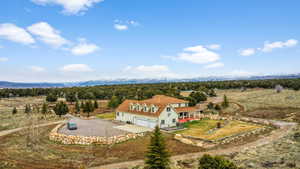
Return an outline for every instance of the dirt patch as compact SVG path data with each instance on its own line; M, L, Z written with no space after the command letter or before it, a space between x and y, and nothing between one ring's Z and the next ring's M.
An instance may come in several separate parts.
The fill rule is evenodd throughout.
M265 108L258 109L254 111L251 111L242 113L242 115L252 117L258 118L271 119L284 119L289 117L293 115L299 116L300 114L300 108L287 108L277 107L274 107L270 108Z

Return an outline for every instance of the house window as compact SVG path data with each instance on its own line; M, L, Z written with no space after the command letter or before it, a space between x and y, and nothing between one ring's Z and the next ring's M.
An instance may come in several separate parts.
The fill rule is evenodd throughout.
M119 116L119 112L117 112L117 116Z
M164 125L165 124L165 120L161 120L161 124Z
M176 119L173 119L172 122L175 123L176 123Z
M152 107L151 110L151 112L155 112L155 107Z
M167 107L167 112L170 112L171 110L171 108L169 107Z
M147 112L147 107L144 107L144 112Z
M168 113L168 117L172 116L171 115L171 113Z

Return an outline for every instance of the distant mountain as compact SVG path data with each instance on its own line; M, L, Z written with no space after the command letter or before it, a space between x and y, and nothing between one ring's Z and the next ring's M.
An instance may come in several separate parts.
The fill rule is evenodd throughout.
M162 79L126 79L104 80L88 81L82 82L78 82L56 83L28 83L0 81L0 88L53 88L58 87L56 88L69 87L80 87L87 86L108 85L129 84L135 84L156 83L177 82L192 82L211 81L215 81L236 80L253 80L274 79L283 79L300 78L300 72L299 74L279 75L258 76L236 77L225 76L221 77L215 76L214 78L213 76L209 77L204 77L185 79L166 79L168 78Z

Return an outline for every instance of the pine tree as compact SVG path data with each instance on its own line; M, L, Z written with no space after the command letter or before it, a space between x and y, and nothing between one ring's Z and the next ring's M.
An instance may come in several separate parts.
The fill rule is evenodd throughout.
M217 156L213 157L205 153L199 161L199 168L197 169L238 169L238 168L235 164L230 161L223 158L224 157Z
M88 102L84 103L83 112L88 114L86 115L89 117L90 117L90 113L94 111L95 110L94 105L91 101L86 101Z
M120 98L116 96L112 96L112 97L108 104L108 107L113 108L119 107L117 106L121 103L121 99Z
M80 113L80 108L81 108L79 103L80 102L76 101L75 106L75 112L76 114Z
M12 111L13 116L14 115L17 114L18 111L17 110L15 106Z
M60 117L63 115L67 114L69 111L67 104L64 103L64 102L60 102L56 104L54 108L54 110L57 116L58 114L59 116Z
M28 114L29 113L31 112L31 108L30 105L26 104L25 107L24 113Z
M223 102L222 101L222 106L223 108L227 108L229 105L229 103L226 95L224 95Z
M96 109L100 108L99 107L97 100L95 100L94 103L94 108Z
M46 98L46 101L49 102L56 102L58 98L55 94L51 93L49 93Z
M46 114L48 111L48 105L45 103L43 103L42 110L41 109L42 114Z
M152 136L151 137L150 144L147 151L145 163L147 169L170 169L169 165L170 161L169 158L170 156L166 148L165 141L160 130L158 126L157 125Z

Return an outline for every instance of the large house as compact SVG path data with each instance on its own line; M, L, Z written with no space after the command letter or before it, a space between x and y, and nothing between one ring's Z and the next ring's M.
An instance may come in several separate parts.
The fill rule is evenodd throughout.
M155 128L155 126L159 126L161 128L165 128L177 126L176 125L181 122L185 122L193 119L194 114L198 112L196 107L188 107L188 101L167 96L161 95L156 95L150 99L142 100L126 100L121 104L119 106L116 110L116 120L133 124L137 125L151 128Z

